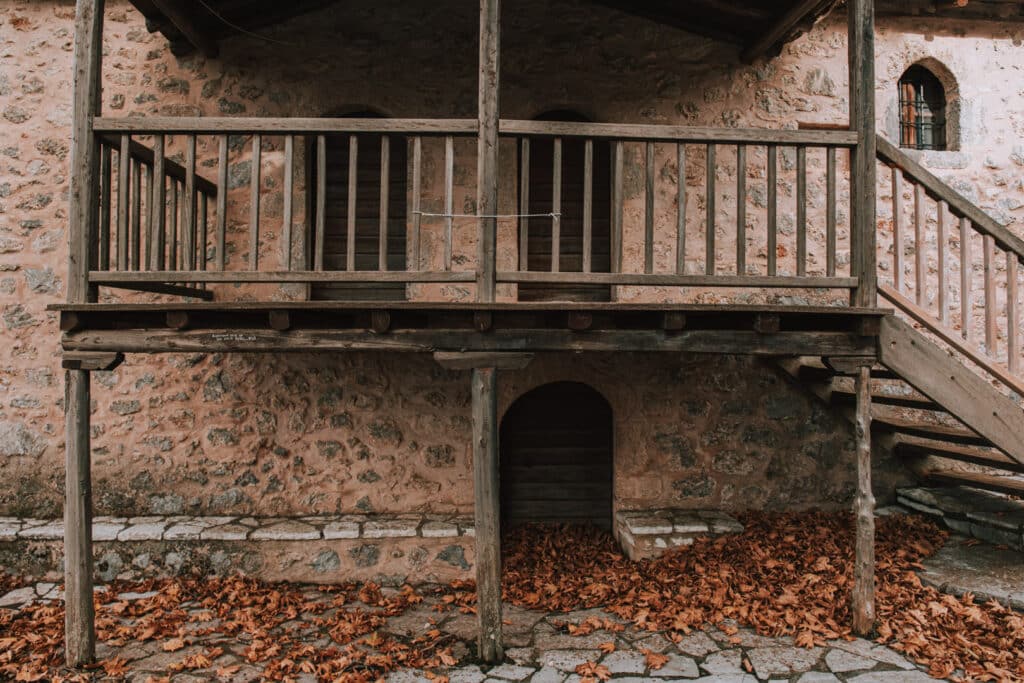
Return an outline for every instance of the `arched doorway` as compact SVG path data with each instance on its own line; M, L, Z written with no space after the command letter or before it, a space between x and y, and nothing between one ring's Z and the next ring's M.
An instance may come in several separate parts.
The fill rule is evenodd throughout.
M502 525L505 530L529 522L590 524L609 530L612 522L613 440L612 410L607 401L596 391L585 384L574 382L560 382L542 386L525 394L515 401L506 413L500 426L501 494Z

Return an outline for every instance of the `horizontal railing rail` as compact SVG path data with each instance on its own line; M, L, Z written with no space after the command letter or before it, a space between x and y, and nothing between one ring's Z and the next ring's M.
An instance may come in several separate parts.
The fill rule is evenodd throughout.
M880 242L880 249L890 252L888 275L881 269L880 295L917 324L935 335L960 357L977 366L1019 395L1024 396L1024 377L1021 373L1020 283L1024 253L1024 242L977 206L887 140L878 137L878 158L891 177L891 232L888 242Z

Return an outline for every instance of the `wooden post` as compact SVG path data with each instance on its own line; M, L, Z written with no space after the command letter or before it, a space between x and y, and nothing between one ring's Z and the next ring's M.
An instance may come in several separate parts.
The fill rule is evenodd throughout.
M65 375L66 388L65 399L66 429L65 444L66 468L65 536L64 545L65 597L66 607L65 622L66 664L73 669L91 663L95 657L95 642L92 567L92 512L90 458L90 378L87 370L66 370Z
M848 18L850 127L860 134L860 143L852 149L851 178L851 207L852 273L861 280L852 295L852 303L861 306L875 306L877 297L876 245L876 165L874 0L849 0L847 6Z
M478 653L482 661L495 664L503 659L502 630L499 481L498 429L497 422L497 370L493 367L477 367L472 370L473 459L475 518L477 599L479 626Z
M853 617L853 631L859 635L866 636L873 631L875 619L875 591L874 512L875 502L871 484L870 387L870 366L860 366L856 379L856 415L855 419L857 474L857 493L854 506L856 519L856 541L854 567L854 583L852 599Z
M96 300L96 288L89 285L88 273L94 263L93 252L98 252L97 233L100 167L99 145L92 131L92 118L101 114L101 65L104 0L77 0L74 45L72 151L69 220L68 301L74 303Z
M479 222L477 296L479 302L493 302L495 298L497 223L498 187L499 140L498 136L499 116L499 49L500 27L500 0L480 0L478 108L478 187L477 210L480 217Z

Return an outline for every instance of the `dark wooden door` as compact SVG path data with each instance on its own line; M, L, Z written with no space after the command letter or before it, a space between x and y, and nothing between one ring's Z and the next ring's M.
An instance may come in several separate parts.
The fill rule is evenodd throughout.
M591 524L607 530L612 520L613 442L612 410L600 393L582 383L562 382L542 386L520 397L506 413L500 428L501 490L502 525L507 529L527 522Z

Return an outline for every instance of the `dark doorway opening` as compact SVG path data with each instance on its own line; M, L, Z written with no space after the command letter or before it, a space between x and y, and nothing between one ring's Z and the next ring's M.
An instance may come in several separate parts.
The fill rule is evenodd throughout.
M585 384L574 382L560 382L542 386L521 396L507 411L500 426L501 492L502 527L507 530L525 523L563 523L588 524L610 530L612 521L613 447L612 408L599 393Z

